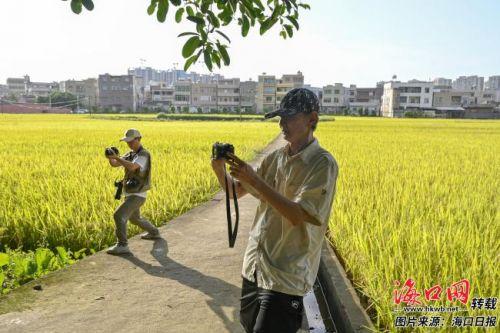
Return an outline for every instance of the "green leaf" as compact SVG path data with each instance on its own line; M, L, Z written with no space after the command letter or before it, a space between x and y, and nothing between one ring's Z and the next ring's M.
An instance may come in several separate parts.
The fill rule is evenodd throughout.
M171 3L175 6L179 6L181 4L181 0L170 0Z
M232 13L230 6L226 6L222 12L218 14L218 17L223 21L223 25L226 25L230 23L232 19L233 15L233 11Z
M94 9L94 4L92 0L82 0L82 3L85 8L90 11Z
M9 264L9 255L8 255L5 253L0 253L0 269L3 265L4 266Z
M292 4L291 6L290 2L286 1L285 3L286 7L286 9L289 13L292 9Z
M25 259L20 257L21 256L14 256L12 259L12 264L14 276L18 277L19 278L23 276L25 270L24 267L25 267L24 262Z
M216 30L216 32L226 39L230 44L231 42L231 41L228 36L223 33L222 31L218 30Z
M260 35L262 35L266 32L271 28L273 24L272 21L273 21L271 17L269 18L268 18L262 22L261 21L260 30Z
M200 43L200 38L199 40L198 36L194 36L190 38L189 38L184 45L182 50L182 54L184 58L187 58L191 56L199 45Z
M186 7L186 11L189 17L190 16L195 16L194 12L192 8L193 7L188 6Z
M209 9L211 4L212 4L212 1L203 0L202 3L201 8L201 12L205 14L207 13Z
M155 11L158 3L158 0L151 0L151 2L147 9L147 11L148 15L152 15Z
M182 19L182 16L184 12L184 8L179 8L176 12L175 17L175 21L178 23L180 23Z
M180 34L176 37L181 37L191 35L196 36L200 35L199 34L192 32L185 32Z
M205 25L205 21L202 18L194 16L189 15L187 18L189 20L193 22L201 25Z
M241 32L243 37L246 37L248 34L250 26L250 23L247 17L243 15Z
M87 249L85 248L82 249L74 253L74 255L73 255L75 259L85 258L86 257L86 253L85 253Z
M197 60L199 56L199 54L195 55L193 55L193 56L186 60L184 67L184 71L187 71L192 64L197 61Z
M293 37L293 27L291 25L285 24L284 27L285 28L287 32L290 37Z
M227 67L230 63L230 59L227 51L225 46L220 44L221 43L217 43L217 49L218 49L224 63Z
M301 3L297 5L305 9L309 9L308 10L311 8L310 5L306 4L304 4Z
M212 55L212 59L216 64L218 67L219 69L221 66L220 60L221 60L216 50L213 50Z
M5 281L5 277L3 273L3 272L0 271L0 292L3 288L3 282Z
M80 14L82 10L82 4L81 0L72 0L71 3L71 7L72 11L76 14Z
M28 276L28 277L31 281L32 277L33 279L35 274L36 273L38 272L37 264L35 261L28 260L30 261L27 261L27 266L25 271ZM41 270L40 271L41 273Z
M63 264L64 264L68 263L69 259L68 255L65 249L59 246L60 247L56 247L57 252L60 259L62 263Z
M212 63L210 51L207 49L205 49L203 53L204 53L204 60L207 67L211 72L212 70Z
M48 249L42 248L38 248L35 252L35 260L37 268L37 273L41 273L45 271L48 267L51 259L53 257L53 253Z
M218 18L216 16L212 11L208 11L208 15L209 21L215 28L219 28L220 27L220 23Z
M290 16L285 17L295 26L296 30L299 30L299 25L296 19Z
M169 4L168 0L159 0L158 5L157 16L157 20L162 23L165 22L167 13L168 13Z

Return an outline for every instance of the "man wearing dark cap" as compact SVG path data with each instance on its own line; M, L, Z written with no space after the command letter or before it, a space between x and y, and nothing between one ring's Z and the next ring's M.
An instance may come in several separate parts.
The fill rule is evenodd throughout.
M135 129L130 129L125 132L124 136L120 141L125 141L131 150L122 157L115 155L107 155L110 165L114 167L118 167L123 166L125 170L125 176L123 182L124 201L115 211L114 216L116 231L117 243L106 251L110 254L118 255L131 253L128 247L127 232L127 221L130 220L130 222L138 226L147 232L140 236L144 239L155 239L160 238L158 229L140 214L140 208L146 201L147 192L150 188L151 176L151 158L150 153L141 145L141 135L139 131Z
M319 266L321 249L327 228L335 192L338 169L337 162L330 153L321 147L313 134L318 122L319 104L318 99L314 93L307 89L297 88L288 92L281 102L278 110L266 114L265 118L280 116L279 125L288 144L266 156L255 172L250 165L230 153L228 159L212 160L212 166L223 189L224 189L224 163L228 163L234 180L238 197L249 193L260 200L251 230L243 262L242 275L243 279L241 301L240 320L247 333L288 333L297 332L301 325L303 310L303 297L313 286Z

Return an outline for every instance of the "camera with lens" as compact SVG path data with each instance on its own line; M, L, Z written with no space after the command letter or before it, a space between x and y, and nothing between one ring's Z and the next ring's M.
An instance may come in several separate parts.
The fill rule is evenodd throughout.
M117 147L111 146L113 147L109 147L105 148L105 156L119 155L119 151Z
M221 143L217 142L213 144L212 151L212 159L228 158L227 153L231 153L234 154L234 147L232 144L228 143Z
M120 181L116 181L115 180L114 185L116 188L115 199L118 200L120 200L122 194L123 188L123 183L120 179Z

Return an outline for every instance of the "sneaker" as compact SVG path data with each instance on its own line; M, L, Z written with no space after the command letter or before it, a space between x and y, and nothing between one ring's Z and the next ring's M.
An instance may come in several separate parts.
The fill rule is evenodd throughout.
M141 239L151 240L160 239L161 237L159 233L159 231L155 231L157 232L155 233L148 232L141 234Z
M115 244L114 246L110 247L107 251L108 254L117 255L127 254L131 254L131 252L127 245L123 245Z

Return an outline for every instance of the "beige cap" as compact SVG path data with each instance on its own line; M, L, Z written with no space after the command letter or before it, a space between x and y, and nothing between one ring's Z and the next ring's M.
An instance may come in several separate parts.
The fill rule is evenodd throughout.
M140 138L141 136L140 132L136 129L131 128L126 131L123 138L119 140L122 141L129 142L135 139L136 138Z

